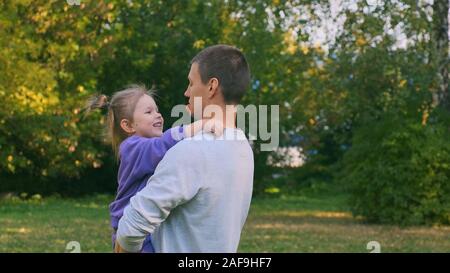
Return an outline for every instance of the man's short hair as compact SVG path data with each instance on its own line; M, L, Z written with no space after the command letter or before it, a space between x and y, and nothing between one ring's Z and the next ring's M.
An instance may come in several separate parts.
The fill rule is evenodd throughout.
M250 83L250 69L243 53L237 48L227 45L215 45L205 48L192 59L191 64L196 63L198 64L200 76L203 83L205 84L212 78L217 78L219 82L219 86L224 98L226 104L238 104L244 95Z

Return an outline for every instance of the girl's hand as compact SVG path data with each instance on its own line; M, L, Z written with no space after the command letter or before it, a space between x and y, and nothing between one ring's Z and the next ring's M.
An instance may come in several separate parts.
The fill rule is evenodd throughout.
M115 245L114 252L117 253L127 253L127 251L126 251L119 245L117 241L116 240Z
M218 137L222 136L224 129L222 121L213 118L211 119L206 119L204 120L203 131L212 133L216 136Z

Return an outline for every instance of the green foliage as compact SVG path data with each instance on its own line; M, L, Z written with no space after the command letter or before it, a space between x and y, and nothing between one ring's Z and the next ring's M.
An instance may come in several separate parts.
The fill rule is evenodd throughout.
M96 64L107 47L108 33L104 28L113 6L100 1L72 8L63 1L0 1L0 71L0 97L2 104L0 111L0 175L7 178L12 176L16 179L2 179L2 190L13 190L17 180L33 180L31 191L46 191L46 183L51 180L61 184L67 179L80 177L84 170L90 168L98 168L102 166L105 149L98 148L101 141L100 119L80 122L80 111L89 93L87 89L96 88Z
M434 41L425 37L434 35L428 7L420 6L414 1L402 1L402 4L387 2L372 9L361 1L354 12L346 12L347 17L343 33L337 40L337 44L332 50L332 62L327 63L326 69L330 76L324 81L323 86L330 90L329 97L318 101L319 105L318 109L326 109L324 113L314 120L309 132L316 143L315 147L321 147L326 142L331 131L332 139L336 146L344 147L344 158L341 163L338 155L335 168L342 183L352 194L351 203L354 215L361 215L371 222L406 224L449 224L449 197L450 178L448 170L449 157L448 114L436 114L441 110L433 96L438 92L439 80ZM384 27L400 26L409 42L406 48L398 48L395 35L388 33ZM337 107L330 107L334 102L338 102ZM325 125L330 131L325 132ZM333 153L327 152L325 157Z
M243 103L264 104L277 104L281 101L290 99L298 89L291 89L297 77L291 70L290 82L283 83L284 75L279 73L277 67L288 67L293 61L302 68L301 58L291 58L292 54L286 52L285 36L280 15L281 11L289 12L289 7L284 4L271 1L246 2L230 1L226 6L220 1L164 1L141 0L137 1L81 1L79 5L70 5L65 1L0 1L0 30L0 96L3 106L0 110L0 175L2 179L0 191L57 192L80 192L74 189L77 185L87 192L93 189L104 189L104 186L87 186L99 183L98 174L113 186L115 181L114 166L109 146L102 145L105 118L98 113L86 119L82 119L82 109L87 98L93 94L102 92L109 95L131 83L142 83L159 89L158 103L168 125L176 119L169 116L173 105L185 103L184 93L191 58L204 47L219 43L233 44L244 51L251 65L253 79L259 81L259 87L252 90ZM268 153L255 149L256 174L265 177L271 174L266 167ZM274 27L270 30L266 9L274 10ZM287 130L299 124L291 121L282 128ZM282 111L284 117L293 113ZM286 93L287 88L293 92Z
M433 117L436 121L423 126L416 120L409 119L405 116L385 115L380 119L362 126L355 132L351 149L346 154L341 164L342 168L340 178L341 182L351 194L350 203L354 214L363 216L370 222L410 225L423 224L450 224L450 137L449 118L441 118Z

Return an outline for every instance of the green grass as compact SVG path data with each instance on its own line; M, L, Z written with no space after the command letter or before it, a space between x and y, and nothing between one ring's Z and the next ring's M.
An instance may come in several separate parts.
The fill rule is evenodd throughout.
M24 201L14 200L2 201L0 204L0 252L64 252L68 242L73 241L77 241L81 243L81 252L111 252L111 239L109 226L108 205L113 196L100 196L78 199L72 199L50 198L39 201Z
M368 241L378 241L381 245L381 252L450 252L450 227L415 227L401 228L396 226L378 225L366 225L360 220L352 217L345 204L345 195L328 192L319 194L312 192L305 192L295 196L282 196L275 198L254 198L248 219L242 234L239 252L369 252L366 248ZM98 196L76 199L47 198L43 200L0 200L0 252L64 252L68 241L80 241L82 252L111 252L108 205L113 196L99 195Z

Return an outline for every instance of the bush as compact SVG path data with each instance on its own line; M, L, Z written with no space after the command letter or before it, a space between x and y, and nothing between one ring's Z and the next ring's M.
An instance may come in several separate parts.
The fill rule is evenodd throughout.
M434 119L438 122L428 124L424 126L416 121L386 116L380 120L359 128L355 132L351 149L345 154L340 179L346 186L351 195L350 204L354 214L365 217L369 222L409 225L424 224L450 224L450 144L448 119Z

